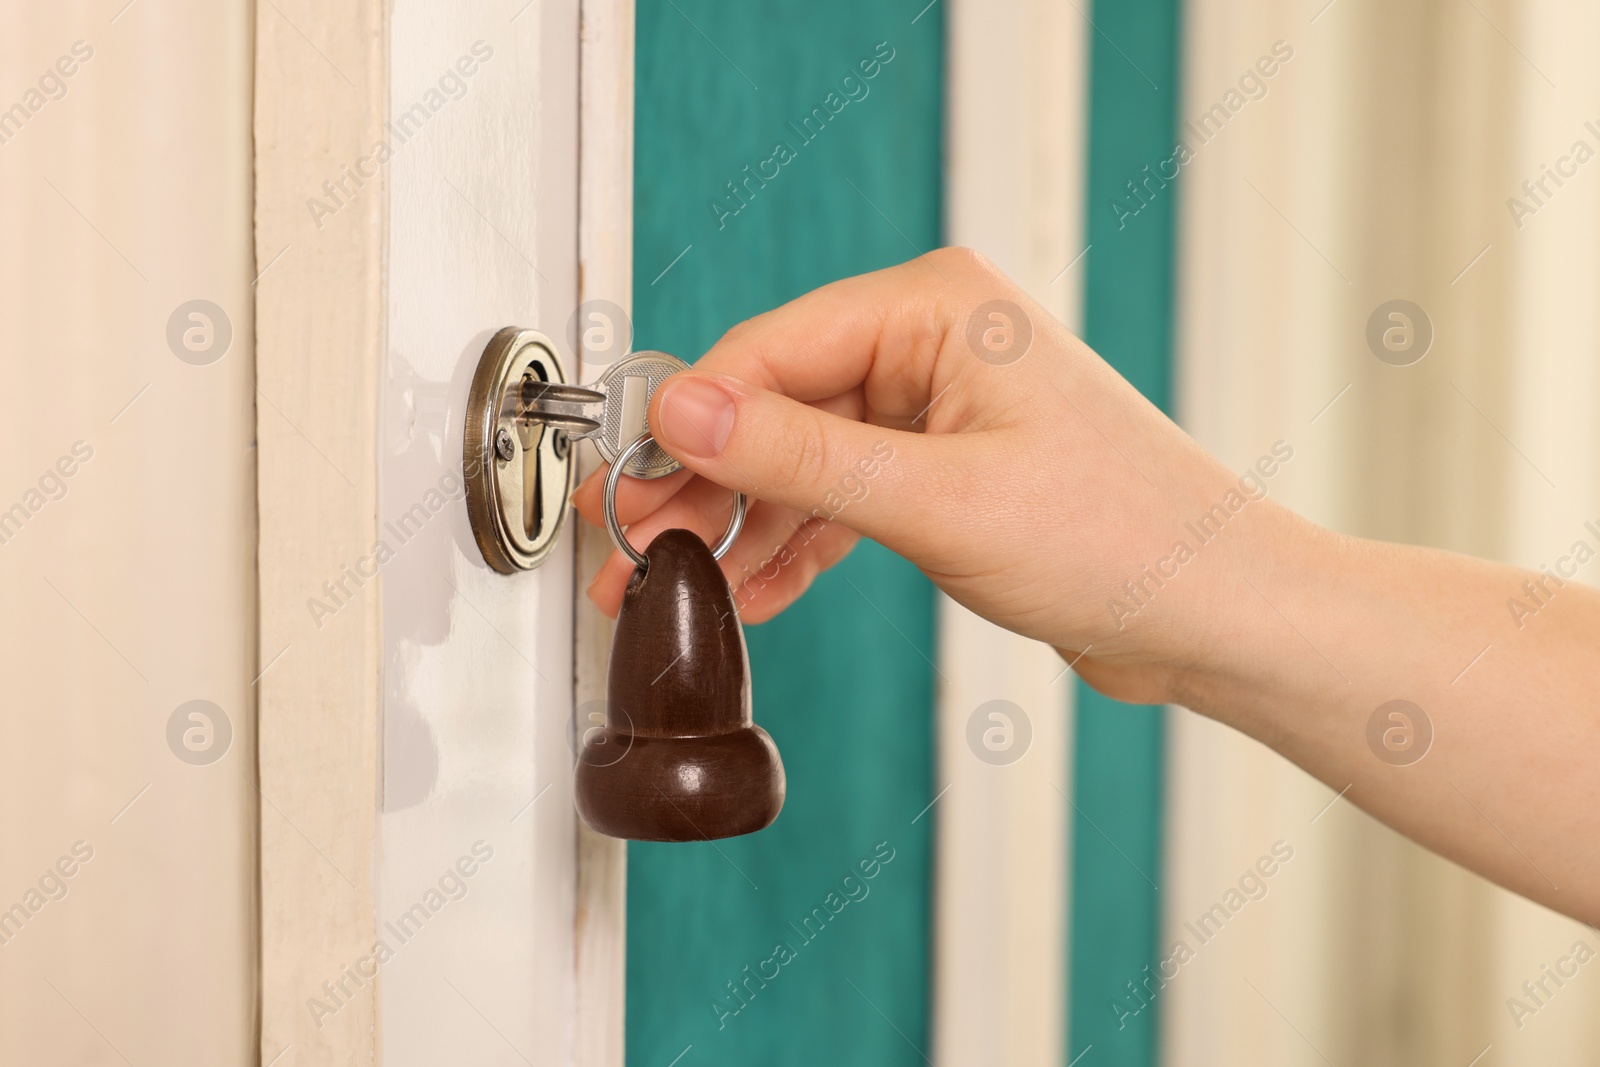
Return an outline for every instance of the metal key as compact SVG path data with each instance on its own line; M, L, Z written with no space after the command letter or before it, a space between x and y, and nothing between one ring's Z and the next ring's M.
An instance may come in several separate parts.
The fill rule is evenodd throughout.
M606 462L612 462L625 448L647 430L646 411L653 392L668 376L689 368L689 364L665 352L641 350L613 364L591 385L582 387L525 379L520 404L516 417L519 421L557 428L573 439L590 438ZM633 456L623 470L631 477L653 480L679 470L682 465L652 441Z

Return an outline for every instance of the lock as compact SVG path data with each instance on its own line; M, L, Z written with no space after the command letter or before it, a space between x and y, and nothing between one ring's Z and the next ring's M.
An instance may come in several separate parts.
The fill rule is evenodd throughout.
M579 750L574 797L577 810L591 828L610 836L657 841L710 840L754 832L772 824L784 804L785 770L775 743L753 720L746 645L733 596L717 562L738 537L746 514L746 497L735 492L730 523L714 548L684 528L663 531L644 552L630 544L616 514L615 499L620 477L658 478L682 467L650 435L645 414L656 387L687 364L663 352L638 352L614 364L590 387L571 386L549 339L535 331L508 327L496 333L484 350L470 388L463 453L468 512L479 549L493 569L508 574L535 567L549 555L563 529L574 473L574 441L590 438L611 466L603 485L602 508L611 538L636 565L619 612L611 655L605 723Z
M463 470L467 509L475 540L486 561L498 572L509 574L537 567L553 550L563 526L573 479L572 451L559 426L535 424L519 417L525 385L536 383L565 386L565 371L549 340L535 331L508 327L497 332L484 349L470 387L463 443Z
M689 365L666 352L642 351L615 362L588 388L568 384L562 363L549 339L537 331L509 326L497 332L484 349L470 387L463 442L463 469L469 517L477 545L489 565L505 575L536 568L552 551L564 526L575 470L573 452L576 440L591 439L604 460L611 463L646 431L646 410L655 390L668 377ZM623 467L628 476L647 479L663 477L682 466L652 441L630 453Z

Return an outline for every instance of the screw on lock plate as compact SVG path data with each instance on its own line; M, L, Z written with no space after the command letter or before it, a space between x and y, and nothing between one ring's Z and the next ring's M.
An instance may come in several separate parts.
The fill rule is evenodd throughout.
M647 429L646 410L656 388L669 376L688 367L683 361L663 352L638 352L611 365L597 381L586 387L567 385L565 371L549 339L536 331L508 327L497 332L485 348L472 382L465 420L463 463L469 516L476 541L487 563L506 575L538 566L555 546L564 523L575 469L572 440L590 438L605 461L612 462ZM629 477L659 479L682 466L652 441L632 451L622 468Z

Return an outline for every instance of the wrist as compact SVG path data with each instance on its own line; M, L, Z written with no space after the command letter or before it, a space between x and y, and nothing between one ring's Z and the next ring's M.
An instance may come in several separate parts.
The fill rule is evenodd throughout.
M1125 584L1109 604L1120 625L1076 651L1056 640L1058 652L1094 689L1128 703L1180 705L1237 726L1264 685L1277 683L1276 673L1305 669L1301 653L1311 651L1303 642L1295 648L1296 630L1284 620L1317 611L1317 603L1328 603L1331 591L1317 588L1318 582L1337 581L1352 540L1322 529L1271 502L1262 502L1235 517L1221 532L1185 528L1173 550L1183 549L1181 562L1163 570L1160 563L1144 569L1141 579Z
M1272 502L1266 502L1220 557L1207 582L1185 605L1185 619L1167 668L1168 700L1257 735L1251 721L1264 703L1305 686L1341 681L1322 649L1334 642L1341 620L1328 614L1336 589L1347 586L1359 540L1324 529Z

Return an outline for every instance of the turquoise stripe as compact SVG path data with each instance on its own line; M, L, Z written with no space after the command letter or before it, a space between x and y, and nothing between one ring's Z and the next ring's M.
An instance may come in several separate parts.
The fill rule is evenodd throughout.
M1086 279L1084 326L1086 340L1162 410L1170 409L1176 187L1145 175L1172 156L1178 122L1180 0L1124 0L1094 6L1090 79ZM1145 1004L1145 968L1159 957L1164 737L1162 709L1129 706L1107 699L1080 683L1077 690L1068 1060L1093 1044L1093 1053L1082 1062L1099 1067L1152 1067L1158 1060L1159 992ZM1144 188L1137 198L1127 190L1130 181Z
M778 823L758 835L711 844L629 846L627 1060L638 1067L664 1067L691 1046L678 1065L922 1064L928 1043L931 816L911 823L932 796L933 590L915 569L871 544L863 546L779 620L748 629L757 719L775 737L787 765L789 794ZM910 24L926 1L864 5L848 0L732 5L679 1L638 5L634 304L638 346L697 356L734 323L833 279L902 261L938 244L940 218L942 29L938 8ZM809 143L789 124L846 95L840 80L883 41L894 54ZM794 152L763 185L753 178L781 141ZM824 923L803 919L850 894L860 896ZM876 877L844 884L864 860ZM737 200L725 188L729 181L747 184Z

